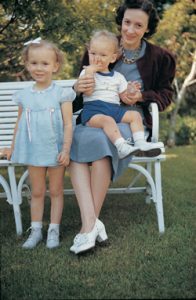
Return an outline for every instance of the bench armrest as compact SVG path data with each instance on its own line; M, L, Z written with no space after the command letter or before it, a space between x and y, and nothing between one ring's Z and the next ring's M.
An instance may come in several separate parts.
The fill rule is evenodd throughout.
M158 107L156 103L151 103L149 106L151 112L152 120L152 134L151 141L154 142L158 142L159 138L159 114Z

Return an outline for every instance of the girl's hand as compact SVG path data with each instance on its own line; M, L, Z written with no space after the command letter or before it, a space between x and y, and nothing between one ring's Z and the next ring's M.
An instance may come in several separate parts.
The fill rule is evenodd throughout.
M92 91L93 90L94 90L95 85L95 81L94 76L92 73L91 75L87 74L87 75L85 74L78 78L78 79L74 85L74 90L79 93L88 93Z
M64 151L63 151L61 152L60 152L58 156L58 160L59 164L64 166L67 167L69 165L70 161L70 155Z
M11 157L13 150L10 148L9 147L6 151L6 155L8 160L12 159L11 158Z
M0 150L0 158L3 157L1 158L6 157L8 161L9 160L11 159L12 152L13 152L11 148L4 148Z

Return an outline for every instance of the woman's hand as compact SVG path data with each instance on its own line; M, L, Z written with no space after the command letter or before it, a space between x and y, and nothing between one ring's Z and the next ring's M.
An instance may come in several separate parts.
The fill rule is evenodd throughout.
M139 82L135 81L131 82L128 82L127 90L121 94L120 95L121 100L126 104L129 105L133 105L137 103L137 102L141 102L143 99L142 100L141 88L141 84Z
M137 103L138 102L142 102L143 100L142 95L140 91L136 91L134 94L128 95L130 94L126 92L121 96L120 94L120 97L123 102L124 103L128 105L133 105Z
M78 78L78 79L74 85L74 90L78 93L90 93L94 90L95 82L93 74L89 75L90 74L86 75L86 74Z
M124 94L122 98L121 96L121 100L126 104L129 105L133 105L137 103L137 102L141 102L143 101L142 97L142 93L139 91L138 91L134 93L134 95L132 94L131 96L127 93Z

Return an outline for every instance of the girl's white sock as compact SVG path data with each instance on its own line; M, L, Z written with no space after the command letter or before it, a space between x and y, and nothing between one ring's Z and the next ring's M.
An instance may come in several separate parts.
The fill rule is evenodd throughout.
M31 222L31 227L33 228L42 229L42 222Z
M50 223L49 226L48 230L51 231L49 230L55 229L55 231L56 231L60 232L59 231L60 224Z

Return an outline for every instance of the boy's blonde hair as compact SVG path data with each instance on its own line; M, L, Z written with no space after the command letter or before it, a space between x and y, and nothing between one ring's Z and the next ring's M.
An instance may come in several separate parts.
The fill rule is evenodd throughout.
M58 70L54 73L58 73L60 70L64 62L64 57L62 51L53 43L47 40L41 40L37 43L30 42L24 49L22 53L22 58L25 64L28 62L28 58L29 52L30 49L34 49L38 48L45 47L49 49L53 50L56 56L56 61L58 62L59 66Z
M104 37L106 38L113 43L114 47L115 53L119 53L120 49L120 46L119 41L116 35L113 33L107 30L98 30L94 31L91 37L88 47L88 49L92 41L100 37Z

